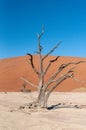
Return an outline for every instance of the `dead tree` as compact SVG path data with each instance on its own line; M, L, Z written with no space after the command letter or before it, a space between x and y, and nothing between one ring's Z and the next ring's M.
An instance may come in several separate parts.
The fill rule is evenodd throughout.
M35 102L30 103L26 106L28 106L28 108L33 108L38 107L43 108L47 108L47 102L50 95L55 88L59 86L58 85L64 81L65 80L69 78L74 78L74 73L73 69L74 69L76 65L80 64L80 63L84 61L72 62L71 62L64 64L60 65L58 69L56 71L49 79L47 82L44 82L44 78L49 69L51 65L52 64L57 61L60 57L61 56L58 56L54 59L49 61L48 65L46 67L44 71L43 66L44 61L51 53L55 51L55 49L57 49L61 42L60 42L45 55L43 57L42 52L43 47L41 45L40 40L44 33L44 28L42 28L42 32L41 34L37 34L38 40L38 52L37 52L39 56L39 66L40 70L38 71L35 66L33 59L33 55L28 53L27 54L29 57L29 62L32 68L37 75L39 80L39 81L38 85L34 85L33 83L26 79L22 77L21 79L23 80L33 87L36 87L38 91L38 96ZM61 75L58 79L57 76L66 68L68 67L67 73L66 71L65 74ZM74 67L71 67L70 65L74 65ZM70 69L69 69L68 65L69 66L70 66ZM52 85L51 86L51 87L48 86ZM53 82L53 86L52 84Z

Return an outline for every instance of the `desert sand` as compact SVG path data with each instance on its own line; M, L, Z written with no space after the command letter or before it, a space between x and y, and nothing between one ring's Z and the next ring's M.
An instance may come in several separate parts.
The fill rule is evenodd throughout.
M43 110L37 109L38 110L19 109L19 106L21 106L35 100L35 99L37 96L37 92L26 93L18 92L10 92L4 93L6 92L0 92L0 130L86 130L86 93L74 92L53 92L50 97L48 102L48 106L51 107L51 105L53 109L47 110L41 109ZM59 103L61 103L62 104L57 106L55 105ZM77 107L75 106L79 106L79 108ZM54 105L54 109L53 107Z
M22 88L24 81L20 78L23 77L30 80L32 83L37 84L38 84L38 79L31 67L29 63L28 64L29 58L28 56L22 56L20 57L10 58L4 59L0 59L0 92L5 91L14 92L20 92ZM70 79L68 79L58 86L55 91L59 91L68 92L73 91L77 89L82 88L82 87L86 89L86 63L80 63L74 70L74 75L77 79L82 81L83 82L78 82L74 80ZM59 66L59 65L64 64L70 62L86 61L86 58L70 57L60 57L51 67L45 77L45 82L47 81L52 74L56 72L56 71ZM34 55L34 62L37 69L39 70L39 62L38 55ZM46 67L50 60L55 58L55 56L49 56L45 61L44 65L44 69ZM28 89L32 91L36 90L37 89L33 88L27 84L26 87ZM63 72L62 73L63 75Z

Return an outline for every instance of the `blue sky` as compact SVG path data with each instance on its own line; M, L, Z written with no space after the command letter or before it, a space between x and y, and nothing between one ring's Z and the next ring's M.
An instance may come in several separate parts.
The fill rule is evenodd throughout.
M26 54L28 52L34 54L36 50L37 52L37 39L36 32L40 33L41 31L42 26L43 24L45 28L45 32L41 40L41 43L43 47L44 45L44 50L43 52L44 54L60 41L62 41L61 45L59 47L52 55L73 56L82 57L86 57L86 0L0 0L0 58L6 58L11 57L22 56Z

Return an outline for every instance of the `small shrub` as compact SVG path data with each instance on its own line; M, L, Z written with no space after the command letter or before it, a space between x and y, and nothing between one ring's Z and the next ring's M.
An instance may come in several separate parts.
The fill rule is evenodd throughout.
M31 92L31 89L27 89L26 87L26 83L24 82L22 85L22 89L19 91L24 92Z

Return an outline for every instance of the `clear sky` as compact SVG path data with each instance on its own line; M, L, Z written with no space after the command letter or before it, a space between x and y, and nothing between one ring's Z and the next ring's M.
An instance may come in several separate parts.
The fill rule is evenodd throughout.
M73 56L82 57L86 57L86 0L0 0L0 58L6 58L11 57L22 56L26 54L28 52L34 54L36 50L37 52L37 39L36 32L40 33L43 24L45 28L45 32L41 40L42 45L44 46L44 50L43 52L44 54L60 41L62 41L61 45L59 47L53 54L54 55Z

